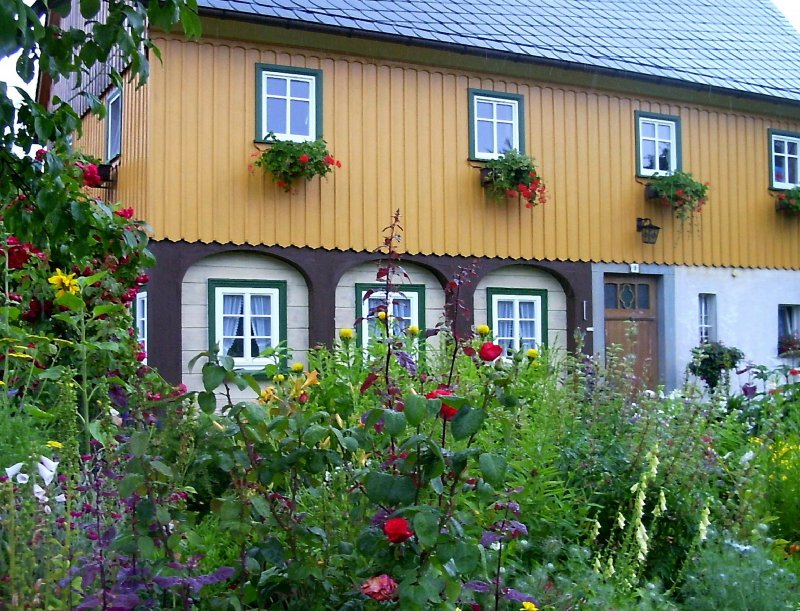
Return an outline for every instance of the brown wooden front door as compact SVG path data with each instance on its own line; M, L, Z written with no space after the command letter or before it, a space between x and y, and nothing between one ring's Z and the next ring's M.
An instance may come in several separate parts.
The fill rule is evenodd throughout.
M604 277L605 329L605 344L607 348L615 344L622 346L624 354L635 354L634 370L637 376L644 381L647 388L655 388L659 383L657 296L657 280L651 277L635 275L609 275Z

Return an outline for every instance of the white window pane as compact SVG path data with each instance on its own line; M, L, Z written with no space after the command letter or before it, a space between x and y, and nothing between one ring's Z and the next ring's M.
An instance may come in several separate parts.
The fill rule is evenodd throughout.
M520 321L519 326L520 338L524 340L526 339L531 340L535 337L535 321Z
M372 313L382 306L385 306L386 302L385 299L381 298L373 297L368 298L368 313Z
M271 314L271 297L268 295L253 295L251 298L251 314L256 315L267 315Z
M513 133L513 126L508 123L497 123L497 140L500 153L501 152L505 152L514 148Z
M483 153L494 153L494 138L493 123L486 121L478 121L477 126L477 151Z
M244 299L244 295L224 295L223 300L223 314L243 314Z
M672 140L672 127L668 125L660 124L658 126L658 139L663 140Z
M788 182L792 184L798 184L798 159L788 159Z
M655 138L655 125L650 122L642 121L640 124L640 136L644 138L648 138L652 139Z
M787 153L790 155L794 155L795 157L798 153L797 142L795 141L788 141L787 144Z
M642 156L642 165L644 169L656 170L655 161L655 142L652 140L645 140L641 142Z
M286 113L287 103L286 99L276 98L267 98L267 130L279 134L283 134L287 133Z
M269 95L282 96L286 96L286 79L282 78L274 77L268 77L267 80L266 93Z
M509 351L513 349L513 339L498 339L497 342L503 349L502 355L508 355Z
M263 316L251 317L251 334L257 338L269 338L271 334L271 317Z
M672 163L671 162L671 152L670 145L666 143L660 143L659 149L658 166L659 171L670 171Z
M493 104L486 102L482 102L478 101L476 105L476 117L483 119L492 119L494 114Z
M400 318L410 318L411 312L411 303L410 299L395 298L393 301L393 316Z
M531 301L520 301L519 304L519 314L520 318L527 319L531 319L535 318L535 303Z
M237 357L243 357L243 343L241 339L225 338L222 343L222 354L236 358Z
M306 101L292 100L291 103L291 110L290 114L291 118L291 133L297 135L309 135L310 104Z
M513 301L504 300L497 302L497 314L498 318L511 319L514 315L514 305Z
M295 97L309 99L310 97L310 82L303 80L292 80L290 87L290 96Z
M512 338L514 334L513 332L514 328L513 320L499 320L497 326L497 337L502 338Z
M511 121L513 120L513 105L509 104L496 104L496 117L498 120Z
M255 345L254 352L251 356L254 358L259 356L263 351L271 347L271 340L269 336L264 337L256 337L252 340Z
M781 156L775 156L774 161L774 177L776 181L780 182L784 182L786 179L786 174L784 164L785 157Z

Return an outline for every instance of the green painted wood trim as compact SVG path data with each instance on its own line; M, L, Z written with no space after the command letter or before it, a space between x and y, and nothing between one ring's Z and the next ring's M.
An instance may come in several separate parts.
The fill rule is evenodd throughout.
M732 91L660 77L615 72L609 69L574 66L568 67L519 55L460 47L461 52L438 48L435 44L422 41L410 45L408 40L394 42L378 36L370 36L347 30L347 36L306 29L273 26L239 15L237 20L214 17L212 11L200 9L204 39L217 37L263 44L266 40L273 44L350 54L368 58L411 62L425 65L533 80L545 83L575 86L580 88L620 93L648 99L661 98L673 101L745 112L749 115L763 114L800 121L800 102Z
M487 287L487 323L491 328L494 333L494 321L493 298L497 296L526 296L539 297L541 301L541 346L548 347L549 320L548 293L547 289L531 289L515 288Z
M800 141L800 133L790 131L768 128L768 144L767 148L768 154L769 182L769 190L786 191L786 187L776 187L774 180L774 167L773 144L773 137L776 136L796 139ZM798 145L800 148L800 143Z
M287 293L287 281L248 280L209 278L207 287L208 295L207 307L208 313L208 339L209 351L216 347L216 303L215 292L217 288L266 288L278 290L278 313L279 317L278 326L278 343L287 341L287 316L288 312ZM286 366L286 359L281 359L281 368Z
M425 325L425 296L426 286L423 284L404 284L395 287L393 292L398 293L415 293L417 296L417 313L418 325L420 329L420 337L424 337ZM379 283L355 283L355 319L358 320L364 316L363 306L364 304L363 295L367 290L384 291L387 285ZM359 348L363 346L363 339L361 333L362 323L355 324L356 340L356 344Z
M265 71L300 75L313 77L315 81L314 89L315 93L314 107L315 116L316 138L320 139L323 135L323 70L316 69L259 63L255 63L255 113L256 117L254 142L266 142L261 136L263 126L261 125L262 81L261 74Z
M637 177L645 179L651 179L655 177L648 175L643 175L640 163L641 159L640 118L647 118L665 121L673 122L675 126L676 166L673 171L682 171L682 147L681 120L680 116L634 110L635 128L635 152L636 156L635 163Z
M118 159L121 155L122 150L123 128L123 122L124 102L122 92L119 88L114 87L107 93L105 105L106 112L105 129L105 159L106 163L110 163ZM110 149L111 124L110 115L110 106L112 101L119 98L119 136L120 140L118 153L112 157L109 155Z
M518 105L518 131L519 147L518 152L525 154L526 130L524 96L519 94L514 94L489 90L485 90L470 88L468 89L469 125L469 161L484 162L487 160L477 158L476 143L476 138L474 126L475 122L475 97L479 96L516 101Z

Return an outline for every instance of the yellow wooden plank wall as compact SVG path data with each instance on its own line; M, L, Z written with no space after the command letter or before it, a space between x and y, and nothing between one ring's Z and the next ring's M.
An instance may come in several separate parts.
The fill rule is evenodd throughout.
M717 109L625 96L590 88L574 88L364 58L216 39L193 43L166 36L158 40L165 62L154 62L150 88L150 139L147 152L147 218L157 238L192 241L307 246L334 249L373 250L394 209L401 209L405 231L404 249L412 253L592 261L614 261L800 268L800 221L776 213L768 188L767 128L800 131L800 123ZM256 62L322 69L324 84L324 138L344 166L326 179L313 181L286 195L261 174L247 173L255 131L255 67ZM549 189L549 203L531 210L514 202L488 202L479 186L478 165L468 161L468 92L470 87L522 94L525 99L527 152L536 158ZM682 122L683 168L711 185L709 203L697 222L681 226L667 210L644 200L642 183L635 179L634 110L680 115ZM647 216L663 229L657 245L643 245L635 229L636 216Z
M93 194L110 202L121 202L126 207L133 207L137 218L148 218L152 212L152 206L148 207L146 176L147 168L147 155L148 85L137 89L133 83L128 83L123 89L122 117L123 121L122 142L122 150L117 169L117 180L112 184L110 189L93 189ZM74 148L105 162L106 146L106 122L89 113L83 118L83 133L76 143Z

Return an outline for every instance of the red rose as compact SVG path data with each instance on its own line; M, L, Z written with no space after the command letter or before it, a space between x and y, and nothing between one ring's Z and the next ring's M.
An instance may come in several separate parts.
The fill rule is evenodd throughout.
M367 579L362 585L360 589L361 593L377 601L388 601L396 598L395 593L398 584L392 578L385 574Z
M440 411L440 414L444 420L448 421L453 419L457 413L458 410L449 404L442 403ZM447 396L452 396L453 392L444 388L438 388L426 394L426 399L435 399Z
M789 375L796 376L800 375L800 369L796 368L793 368L788 371Z
M302 164L306 164L310 161L310 157L306 154L303 154L298 157L298 161Z
M414 535L413 531L409 529L409 523L405 518L399 517L397 518L391 518L384 523L383 529L389 541L396 544L402 543L410 538Z
M479 357L484 361L488 362L493 361L503 354L503 349L500 345L490 342L486 342L481 345L479 352Z
M43 161L47 153L47 149L43 148L41 148L36 151L35 156L36 161L40 161L39 162Z
M134 214L134 209L130 207L129 208L125 208L115 211L114 214L122 218L127 219L131 219Z

